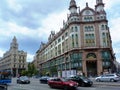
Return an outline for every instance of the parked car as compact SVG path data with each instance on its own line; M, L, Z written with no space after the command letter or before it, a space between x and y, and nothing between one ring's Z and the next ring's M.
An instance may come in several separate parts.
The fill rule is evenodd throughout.
M116 82L120 80L120 77L116 74L105 74L103 75L102 75L98 77L97 77L94 79L98 82L103 81Z
M21 77L17 78L17 83L22 84L30 84L30 79L26 76L19 76Z
M40 83L42 83L47 84L50 77L48 76L43 76L39 79Z
M71 80L69 80L65 78L53 78L49 80L48 81L48 85L52 88L57 88L67 90L76 90L78 86L78 83L75 82Z
M92 86L93 85L93 81L88 78L84 76L77 75L75 76L69 77L69 79L74 81L78 83L79 85L80 86L84 86L82 87L88 86Z

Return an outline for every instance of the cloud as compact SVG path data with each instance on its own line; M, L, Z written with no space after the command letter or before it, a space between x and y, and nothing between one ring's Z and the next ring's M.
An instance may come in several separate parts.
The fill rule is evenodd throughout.
M120 17L119 17L115 19L111 19L110 22L110 31L113 43L117 44L115 43L120 42L120 35L118 35L119 33L117 32L120 32L120 25L118 24L120 20Z
M6 53L4 51L0 50L0 57L4 56L3 55L3 53Z
M67 13L68 12L64 11L62 12L57 13L53 13L49 15L48 16L48 17L43 20L42 23L42 27L46 30L47 34L50 34L50 31L54 31L58 32L60 29L60 27L63 27L63 23L62 23L65 18L66 21Z
M27 58L28 62L32 62L34 60L30 59L34 57L34 55L32 54L27 53Z
M63 0L58 2L57 0L33 0L35 1L28 0L22 1L24 0L6 0L1 2L5 4L3 5L0 4L1 11L1 13L2 11L1 16L3 20L13 22L18 24L24 27L27 27L33 29L37 29L39 28L41 24L41 20L44 20L45 17L51 13L58 12L62 10L63 10L63 9L65 6L64 2L63 1ZM55 3L50 3L53 2ZM60 6L62 5L63 7ZM60 8L55 8L58 7Z
M27 61L32 61L36 51L39 49L40 43L41 41L46 42L47 42L51 31L55 31L57 33L63 25L63 20L65 20L66 22L67 15L69 12L68 7L69 9L69 4L70 0L59 0L61 1L55 0L1 0L0 7L0 16L0 54L6 51L8 51L10 44L15 35L18 41L20 51L21 49L28 53L28 57ZM120 6L120 0L103 0L103 1L105 4L105 9L107 13L107 16L110 29L114 52L116 53L117 60L120 60L120 39L119 41L120 35L118 35L118 34L120 26L119 27L120 15L120 9L119 4ZM76 3L78 7L79 5L81 10L86 7L86 2L88 2L89 7L93 8L94 10L96 4L95 0L83 0L85 1L80 0L76 0Z
M20 4L15 1L17 0L7 0L7 2L9 6L9 8L18 13L19 12L23 9L21 5Z

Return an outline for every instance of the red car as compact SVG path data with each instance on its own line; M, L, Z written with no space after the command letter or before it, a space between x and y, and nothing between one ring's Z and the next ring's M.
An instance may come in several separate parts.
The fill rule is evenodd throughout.
M53 78L49 80L48 81L48 85L52 88L58 88L66 90L76 90L78 86L78 83L75 82L64 78Z

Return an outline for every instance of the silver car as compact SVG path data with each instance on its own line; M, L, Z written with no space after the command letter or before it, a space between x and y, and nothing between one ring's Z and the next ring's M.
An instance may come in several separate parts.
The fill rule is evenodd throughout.
M120 77L116 74L104 74L106 75L102 75L100 76L95 78L96 81L100 82L101 81L105 81L116 82L120 80Z

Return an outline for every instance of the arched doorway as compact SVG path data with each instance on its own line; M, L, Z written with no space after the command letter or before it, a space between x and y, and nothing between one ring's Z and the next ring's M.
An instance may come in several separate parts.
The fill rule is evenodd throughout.
M97 62L95 61L88 61L86 62L87 70L87 76L89 77L93 77L97 75Z
M94 53L90 53L86 55L88 56L85 58L87 58L86 62L87 76L89 77L93 77L97 75L97 64L96 55Z

